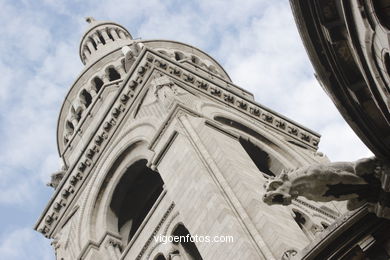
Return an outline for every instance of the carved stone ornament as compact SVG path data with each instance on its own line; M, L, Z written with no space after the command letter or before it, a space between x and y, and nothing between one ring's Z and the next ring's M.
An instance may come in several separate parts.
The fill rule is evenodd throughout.
M263 196L263 201L270 205L276 204L287 205L291 204L291 201L299 196L303 196L311 200L324 202L348 200L347 206L348 210L354 210L368 202L368 209L376 214L380 217L390 218L389 210L390 208L390 169L389 165L373 157L359 160L355 162L341 162L313 165L304 167L289 171L284 171L278 176L268 181L265 185L266 192Z
M282 258L280 259L284 260L288 260L293 259L294 256L297 255L297 251L294 249L290 249L284 252Z
M47 183L47 186L53 187L55 189L57 188L65 173L64 169L59 171L55 172L52 174L51 175L51 179L49 183Z
M152 83L154 86L154 94L158 100L160 100L166 108L169 108L175 98L175 97L178 93L177 89L174 84L168 76L164 75L160 75L156 77L155 77Z

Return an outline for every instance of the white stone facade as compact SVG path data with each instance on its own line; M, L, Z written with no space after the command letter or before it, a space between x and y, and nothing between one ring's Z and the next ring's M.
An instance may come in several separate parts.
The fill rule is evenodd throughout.
M64 176L58 184L52 198L37 224L36 229L52 240L58 259L200 259L258 259L284 259L305 247L316 235L333 222L343 209L339 204L312 202L299 198L287 207L266 205L262 200L263 186L266 180L282 170L328 161L326 157L316 152L319 140L318 134L256 103L252 94L234 85L220 65L205 53L191 46L171 41L133 41L123 28L123 42L105 40L104 51L92 53L82 46L81 57L86 67L69 91L60 113L57 136L60 155L64 162ZM197 243L191 244L157 243L153 236L177 234L185 231L192 235L233 236L234 243ZM98 22L83 38L81 47L97 29L102 30ZM104 23L105 33L114 23Z

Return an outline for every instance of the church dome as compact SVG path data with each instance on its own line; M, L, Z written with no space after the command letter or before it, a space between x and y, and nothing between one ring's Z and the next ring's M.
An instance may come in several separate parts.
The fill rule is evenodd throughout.
M250 99L254 99L252 95L244 90L234 87L228 75L219 63L206 53L190 45L170 40L134 40L129 32L122 26L113 22L105 21L97 21L91 17L87 17L89 27L83 35L80 43L79 54L85 67L75 81L66 96L61 109L57 127L57 141L59 154L67 161L72 153L79 150L83 143L80 139L86 139L92 133L95 126L113 97L111 94L123 83L130 72L129 68L125 68L125 54L128 49L132 49L137 56L142 50L151 51L164 58L173 61L181 66L195 70L204 77L211 77L235 91L247 96Z
M86 20L90 25L86 32L84 34L80 43L79 54L82 61L84 65L90 64L95 61L114 50L118 49L120 47L130 44L132 41L132 36L125 28L118 24L108 21L97 21L91 17L87 17Z

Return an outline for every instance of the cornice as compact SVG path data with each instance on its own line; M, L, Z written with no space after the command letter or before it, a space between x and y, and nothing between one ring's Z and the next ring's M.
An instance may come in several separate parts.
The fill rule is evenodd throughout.
M125 116L133 105L145 83L155 70L168 75L174 80L182 82L193 89L202 93L211 99L224 104L243 113L259 122L296 140L315 150L317 149L319 139L319 135L272 111L252 101L240 96L227 88L219 85L212 80L212 75L207 78L181 64L169 59L150 49L144 48L128 73L126 77L118 88L118 92L105 113L104 118L98 126L89 140L85 140L85 146L78 158L68 169L35 227L36 229L47 237L51 237L53 232L85 182L88 178L102 153L123 121Z

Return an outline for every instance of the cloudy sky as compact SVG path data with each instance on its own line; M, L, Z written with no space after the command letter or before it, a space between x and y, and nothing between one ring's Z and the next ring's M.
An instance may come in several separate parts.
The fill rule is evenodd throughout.
M59 169L59 161L56 149L56 122L63 99L74 80L83 67L78 55L78 47L82 34L87 26L83 17L93 16L97 19L114 21L125 26L135 38L150 39L171 39L191 44L207 52L222 64L236 84L254 93L257 101L322 134L320 149L332 160L354 160L371 154L341 118L336 110L313 76L313 70L304 50L295 26L287 0L199 0L195 1L131 0L96 1L88 0L0 0L0 187L0 259L55 259L49 241L31 229L52 194L52 190L46 184L51 173Z

